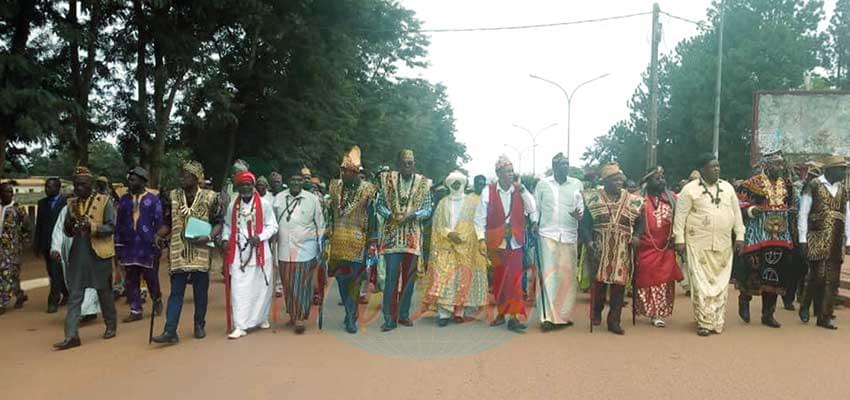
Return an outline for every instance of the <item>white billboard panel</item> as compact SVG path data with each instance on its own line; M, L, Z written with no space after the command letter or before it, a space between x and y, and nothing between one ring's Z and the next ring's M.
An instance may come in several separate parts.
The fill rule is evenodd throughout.
M780 149L786 153L802 157L836 154L850 157L850 92L762 92L756 93L754 119L755 135L751 150L751 157L755 162L763 152Z

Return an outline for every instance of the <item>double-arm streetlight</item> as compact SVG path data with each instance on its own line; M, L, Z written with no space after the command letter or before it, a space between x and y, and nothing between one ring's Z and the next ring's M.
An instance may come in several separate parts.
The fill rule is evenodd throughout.
M512 150L517 153L518 159L518 167L519 167L515 172L521 175L522 173L522 156L527 150L528 152L528 148L522 150L517 147L513 146L509 144L505 143L504 146Z
M581 83L574 88L571 92L567 92L562 86L555 82L530 73L531 78L543 81L552 85L560 89L566 98L567 102L567 156L569 159L570 149L571 107L571 103L575 93L577 90L587 84L606 77L610 75L609 72Z
M545 127L533 132L529 129L515 123L514 122L513 126L524 131L528 133L531 138L532 142L532 155L533 163L532 174L536 176L536 155L537 139L542 132L558 125L557 123L553 123Z

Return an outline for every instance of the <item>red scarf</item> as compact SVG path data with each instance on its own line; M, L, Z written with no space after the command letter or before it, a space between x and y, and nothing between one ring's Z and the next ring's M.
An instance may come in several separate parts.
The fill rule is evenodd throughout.
M504 238L507 218L497 187L498 183L492 183L489 187L488 193L489 197L485 235L486 242L489 249L497 249ZM515 187L511 195L510 214L509 219L512 238L520 245L524 245L525 241L525 212L520 192ZM507 242L507 249L511 249L511 244Z
M232 208L231 217L231 227L230 238L225 256L225 269L229 268L235 258L235 254L237 250L238 234L238 224L237 219L239 210L243 202L241 198L237 198ZM255 210L256 222L252 228L252 221L248 221L248 232L258 236L263 232L264 219L262 207L262 202L258 192L254 191L253 196L253 202ZM264 253L264 246L261 245L257 248L256 261L258 266L262 268L265 260Z

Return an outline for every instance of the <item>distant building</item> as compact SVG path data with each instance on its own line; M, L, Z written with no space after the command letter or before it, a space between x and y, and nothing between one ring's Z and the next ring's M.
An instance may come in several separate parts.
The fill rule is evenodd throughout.
M22 178L13 180L18 184L14 188L14 192L16 195L33 193L34 194L44 194L45 179L39 178Z

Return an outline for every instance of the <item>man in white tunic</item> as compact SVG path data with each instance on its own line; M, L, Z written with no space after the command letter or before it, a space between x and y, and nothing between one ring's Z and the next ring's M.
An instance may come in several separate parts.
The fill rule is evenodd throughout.
M233 181L237 186L238 196L231 201L224 217L224 227L222 231L223 248L226 249L225 258L226 283L229 287L230 312L232 316L232 330L228 338L237 339L246 335L248 329L259 327L265 329L270 328L269 317L273 285L273 259L268 240L277 233L278 227L272 205L260 197L255 188L256 178L250 171L235 173Z
M539 236L538 251L540 255L540 275L545 286L538 297L538 303L545 312L540 313L542 328L545 331L571 326L570 315L575 304L578 290L578 280L576 275L577 258L578 223L581 219L584 208L582 197L583 183L579 180L568 176L569 161L562 153L558 153L552 160L553 175L541 181L537 186L535 192L535 200L539 210Z
M723 329L729 282L732 270L733 252L733 238L735 251L739 253L743 250L745 229L737 196L731 184L719 178L720 172L720 164L714 155L706 154L698 159L700 178L690 182L684 187L679 195L674 220L674 235L676 251L688 260L692 299L697 327L697 335L702 336L721 333Z

